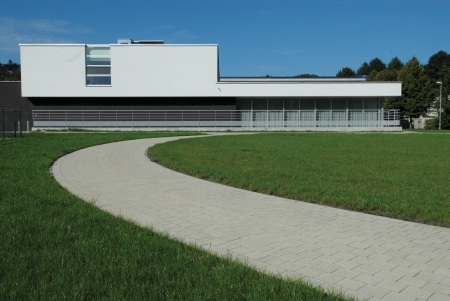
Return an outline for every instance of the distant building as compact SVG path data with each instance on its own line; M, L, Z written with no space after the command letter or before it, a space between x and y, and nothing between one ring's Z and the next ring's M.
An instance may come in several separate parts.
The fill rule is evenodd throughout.
M437 97L432 103L432 105L428 110L426 114L421 116L418 118L413 118L412 121L412 127L415 129L424 129L426 126L428 121L439 117L439 97ZM450 96L449 95L448 100L450 100ZM407 125L409 128L409 121Z

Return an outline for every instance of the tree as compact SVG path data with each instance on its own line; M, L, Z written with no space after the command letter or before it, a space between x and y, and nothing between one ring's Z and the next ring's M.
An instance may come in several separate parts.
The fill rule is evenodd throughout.
M438 81L442 81L442 91L443 99L448 97L450 94L450 55L444 51L439 51L439 52L431 56L428 62L425 66L425 71L428 76L433 83L433 84ZM436 94L440 91L436 90ZM438 97L439 95L435 95Z
M20 65L9 60L10 61L6 64L1 64L0 62L0 81L20 81L21 79Z
M378 73L374 68L370 73L368 77L367 76L367 81L374 81Z
M374 77L374 81L396 81L397 79L397 72L396 70L392 70L386 69L382 71L375 74L377 75Z
M366 63L368 62L364 62L357 71L356 73L360 75L369 75L371 71L371 69L369 65L369 64Z
M384 69L380 71L376 71L375 69L372 70L368 78L369 81L396 81L397 79L397 74L400 69L404 67L404 64L396 57L390 61L390 62L387 69ZM380 64L374 62L373 65L378 64ZM378 67L382 67L381 65ZM384 64L383 62L380 63Z
M386 69L386 66L384 62L383 62L378 58L373 58L369 63L370 73L372 70L376 70L378 72L382 71Z
M433 80L439 80L441 81L445 79L449 79L450 75L448 72L450 68L450 54L448 54L444 51L440 51L429 58L428 64L425 65L425 70L427 75Z
M377 73L386 69L386 66L384 62L383 62L378 58L373 58L369 63L369 64L366 62L363 63L357 71L356 73L360 75L370 75L373 70L375 70Z
M397 58L399 57L395 57L389 62L387 70L394 70L398 71L402 69L404 66L403 62L399 61L401 60Z
M302 74L294 76L296 78L317 78L320 76L313 74Z
M398 73L397 80L403 82L402 89L402 96L400 97L392 98L385 101L385 108L400 109L400 115L409 118L410 126L412 123L412 119L420 117L421 115L425 115L433 99L434 87L425 72L425 68L421 66L417 58L413 57Z
M441 128L446 129L450 129L450 103L449 99L450 95L450 54L444 51L440 51L430 57L428 62L425 66L425 72L429 77L431 81L432 85L435 85L434 98L435 99L434 106L439 109L439 99L440 93L439 88L436 84L437 80L438 81L442 82L442 110L443 108L442 117ZM436 123L438 126L438 115L436 118ZM430 126L433 124L431 121Z
M356 75L356 74L354 70L348 67L343 67L336 75L336 77L355 77Z

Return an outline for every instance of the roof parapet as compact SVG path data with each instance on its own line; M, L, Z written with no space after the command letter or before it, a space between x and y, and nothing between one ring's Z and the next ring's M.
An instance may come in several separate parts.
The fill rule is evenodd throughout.
M164 44L164 41L162 40L146 40L134 41L133 39L129 38L119 38L118 40L118 44Z

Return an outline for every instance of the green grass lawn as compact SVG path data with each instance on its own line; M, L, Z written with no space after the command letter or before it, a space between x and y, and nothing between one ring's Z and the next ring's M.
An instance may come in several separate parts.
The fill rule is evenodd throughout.
M403 129L404 132L411 132L427 134L450 134L450 130L438 130L420 129Z
M102 211L90 203L84 202L59 186L49 173L49 166L55 159L74 150L98 144L129 139L178 135L182 133L157 133L130 132L126 133L43 133L25 134L23 138L0 141L0 300L228 300L347 300L342 297L324 292L298 281L285 280L264 274L226 258L221 258L169 238Z
M450 227L450 135L396 134L367 133L363 134L331 133L276 133L233 136L224 136L182 140L154 146L149 151L149 157L167 167L205 179L241 188L284 197L402 219Z

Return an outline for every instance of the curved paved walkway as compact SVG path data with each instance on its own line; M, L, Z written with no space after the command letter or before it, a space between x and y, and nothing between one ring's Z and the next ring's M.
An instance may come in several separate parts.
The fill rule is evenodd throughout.
M246 259L252 266L291 277L302 277L321 285L342 290L351 295L378 300L450 300L450 229L408 222L332 208L260 194L209 182L169 170L150 161L146 156L146 149L152 145L181 138L157 138L114 143L87 148L65 156L56 161L53 167L53 173L57 181L68 190L87 200L96 200L96 205L109 212L134 220L143 225L196 244L219 254L229 252L235 257Z

